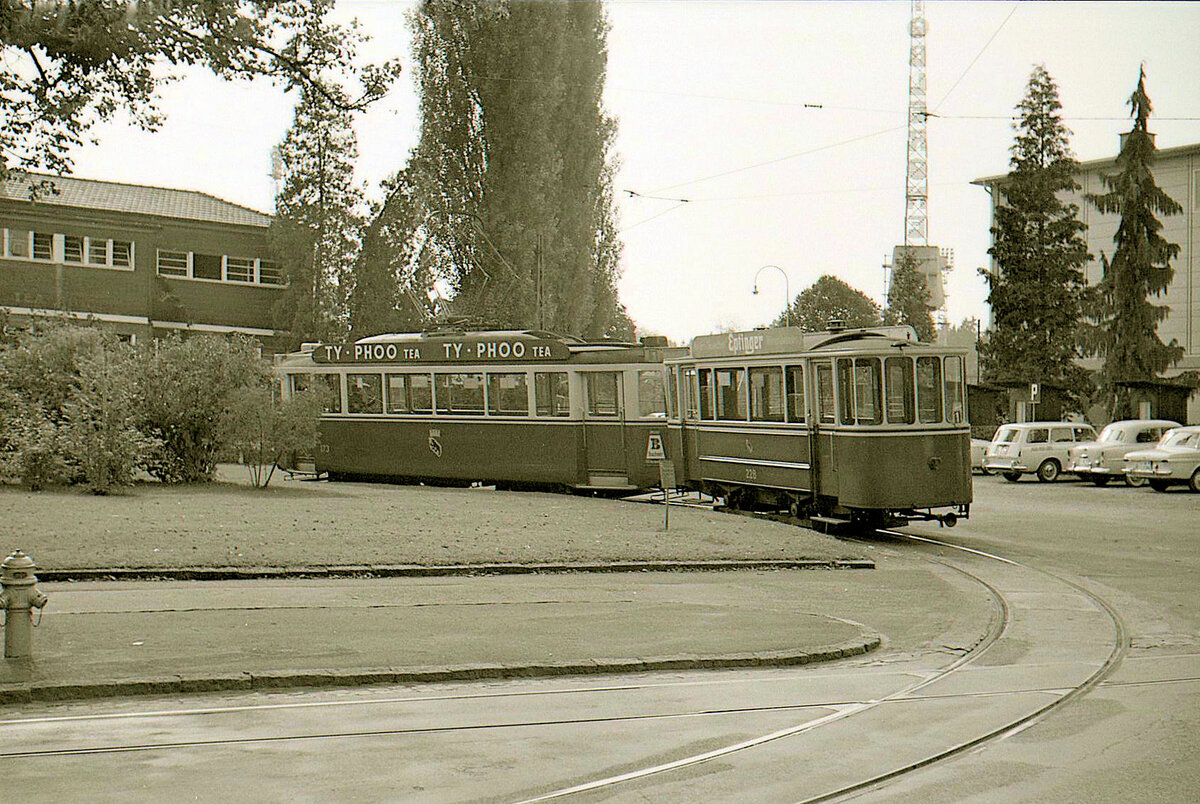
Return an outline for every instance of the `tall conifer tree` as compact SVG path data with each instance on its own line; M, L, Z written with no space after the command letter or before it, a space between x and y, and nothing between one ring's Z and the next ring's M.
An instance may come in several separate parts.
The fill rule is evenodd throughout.
M1169 316L1169 306L1150 303L1149 296L1164 294L1175 275L1169 262L1179 254L1180 245L1167 242L1161 235L1162 224L1156 216L1178 214L1183 208L1157 185L1151 171L1156 147L1147 125L1153 107L1145 89L1144 67L1129 102L1134 127L1124 138L1116 163L1117 173L1102 177L1109 193L1086 196L1100 212L1120 214L1112 258L1102 255L1103 270L1089 343L1092 353L1104 359L1100 374L1101 393L1113 419L1134 416L1128 391L1115 383L1155 379L1185 352L1175 341L1165 345L1156 332L1158 325Z
M988 302L992 311L992 328L980 350L986 379L1003 382L1044 382L1065 384L1079 394L1086 392L1086 381L1074 361L1082 354L1080 344L1085 277L1082 269L1089 257L1076 204L1064 204L1057 194L1080 189L1075 177L1078 167L1068 144L1069 131L1062 121L1057 87L1043 66L1038 65L1030 76L1026 94L1017 107L1016 137L1011 150L1011 171L998 188L1001 198L995 208L992 254L995 269L980 269L989 287Z
M912 251L902 253L893 269L888 293L887 306L882 320L888 325L905 324L913 327L919 339L924 342L933 342L936 334L932 313L933 307L930 303L930 294L925 276L920 272L916 256Z

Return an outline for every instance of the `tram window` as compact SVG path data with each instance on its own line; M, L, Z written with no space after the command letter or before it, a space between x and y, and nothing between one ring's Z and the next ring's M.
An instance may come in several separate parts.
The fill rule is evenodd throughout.
M387 374L386 379L386 411L390 414L404 414L412 412L407 391L406 375L400 374Z
M829 363L824 363L816 366L817 391L818 396L820 423L832 424L836 422L836 411L832 367Z
M529 385L525 380L525 374L488 374L487 392L488 412L494 416L529 416Z
M964 389L964 375L961 356L947 356L944 361L945 399L945 408L950 422L958 424L965 422Z
M876 358L855 358L854 363L854 377L856 420L858 424L882 424L880 360Z
M703 420L710 420L714 418L713 414L712 399L713 395L712 388L712 371L709 369L700 369L698 373L699 405L699 418Z
M802 366L786 366L787 412L788 421L802 423L806 421L804 371Z
M684 417L691 421L699 418L697 375L696 369L689 367L682 370L682 381Z
M536 372L534 379L536 412L538 416L557 417L564 417L569 416L568 374L564 372Z
M589 415L600 417L616 417L620 415L618 383L621 377L620 373L612 372L593 372L584 374L587 400L587 411Z
M912 424L914 420L914 380L912 359L907 357L888 357L885 362L885 379L887 419L890 424Z
M332 373L300 373L291 375L291 394L311 391L316 392L321 398L323 411L327 413L340 413L342 408L340 375Z
M754 421L765 421L780 422L784 421L783 387L783 370L778 367L761 367L749 369L750 385L750 418Z
M668 407L668 418L674 418L679 415L679 399L678 376L676 369L672 367L668 369L667 375L668 383L667 403Z
M427 374L408 374L407 379L409 406L412 413L422 413L427 414L432 412L433 400L431 376Z
M661 418L666 417L666 402L664 393L663 372L659 369L643 370L638 372L639 417L644 418L652 417Z
M717 394L717 419L743 421L747 419L744 370L740 368L715 369Z
M469 415L481 415L484 411L484 392L483 375L479 373L435 373L435 395L436 412L440 414Z
M942 383L941 361L939 357L927 356L917 358L917 382L918 414L920 423L936 423L942 421Z
M841 358L836 361L837 365L838 398L841 424L855 424L854 400L853 359Z
M349 413L383 413L382 386L381 374L347 374L347 409Z

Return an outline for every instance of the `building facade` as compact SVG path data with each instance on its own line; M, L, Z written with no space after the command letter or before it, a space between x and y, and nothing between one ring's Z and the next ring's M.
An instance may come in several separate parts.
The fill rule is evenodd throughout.
M1173 281L1165 294L1150 299L1155 304L1168 306L1170 315L1159 325L1158 335L1166 343L1175 341L1184 348L1183 358L1163 374L1167 380L1186 371L1200 371L1200 252L1200 211L1200 144L1157 150L1152 172L1158 186L1182 206L1182 213L1171 216L1159 216L1162 237L1179 246L1179 253L1171 264L1174 271ZM1113 239L1119 223L1119 214L1113 213L1103 214L1085 199L1084 195L1108 193L1102 177L1116 173L1116 155L1110 158L1082 162L1076 180L1082 186L1079 190L1061 195L1064 201L1078 205L1080 220L1087 225L1086 238L1089 252L1093 257L1084 268L1088 282L1095 285L1102 277L1101 254L1111 258L1116 246ZM999 188L1006 176L994 176L974 180L988 191L991 198L993 225L996 206L1003 201ZM1200 422L1200 393L1192 393L1187 405L1189 422ZM1096 368L1096 361L1087 361L1089 368Z
M270 216L199 192L60 177L30 175L11 176L0 185L0 308L17 327L32 318L53 316L97 321L134 341L179 332L239 333L259 338L266 353L285 349L286 335L274 327L274 309L286 285L281 267L269 258L268 239Z

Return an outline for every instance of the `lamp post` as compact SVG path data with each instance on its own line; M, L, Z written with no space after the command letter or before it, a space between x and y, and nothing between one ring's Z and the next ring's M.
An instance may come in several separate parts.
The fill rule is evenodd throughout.
M758 292L757 281L763 270L772 269L779 271L783 277L785 285L785 300L784 317L786 326L791 326L791 316L790 312L792 297L791 299L789 281L787 274L783 269L776 265L765 265L759 269L755 276L752 293L757 296Z

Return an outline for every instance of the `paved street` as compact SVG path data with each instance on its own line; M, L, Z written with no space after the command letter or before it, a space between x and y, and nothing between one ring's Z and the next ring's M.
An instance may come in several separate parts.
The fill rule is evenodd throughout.
M985 739L978 748L899 776L864 794L869 800L956 801L1190 801L1199 784L1200 618L1195 535L1200 496L1062 482L1052 485L977 477L973 519L952 530L916 525L908 531L979 552L963 554L935 544L878 536L864 542L878 570L817 573L822 582L845 578L838 614L881 633L884 645L864 656L804 668L670 672L602 677L133 699L6 708L4 766L13 781L60 800L159 800L176 796L219 801L253 786L262 800L521 801L559 792L567 800L798 801L825 794ZM727 583L744 583L746 600L798 597L793 572L725 574ZM645 579L654 600L669 600L669 579ZM907 591L887 599L879 590L890 578Z

